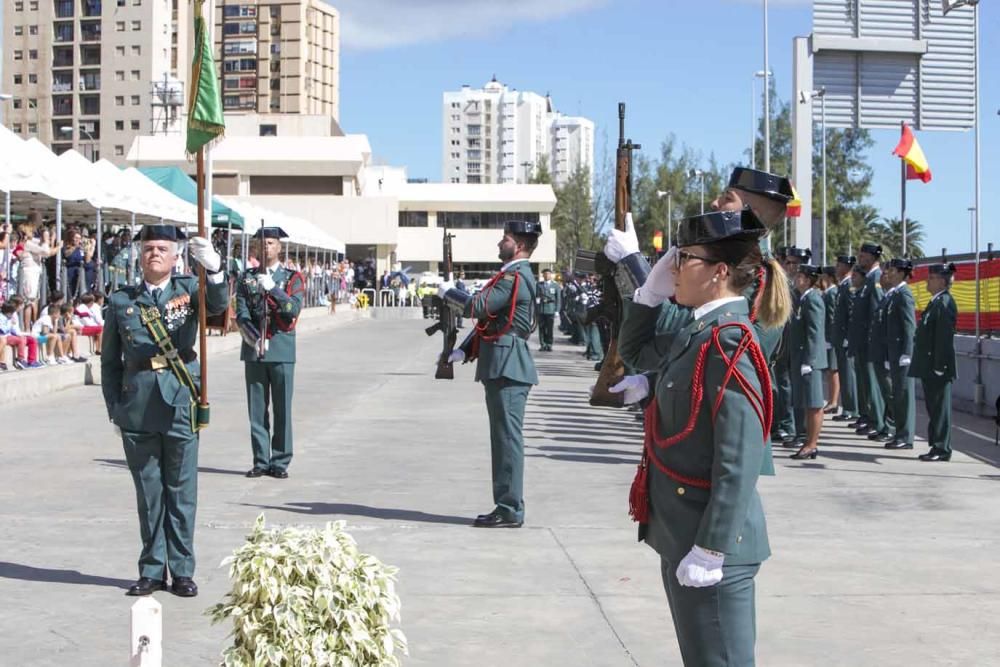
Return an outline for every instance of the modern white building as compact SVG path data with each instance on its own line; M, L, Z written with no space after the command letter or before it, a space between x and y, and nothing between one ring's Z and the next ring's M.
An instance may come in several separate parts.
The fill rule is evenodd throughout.
M474 89L469 86L443 94L442 123L442 181L448 183L492 184L497 183L529 183L540 159L545 160L557 186L565 183L571 173L581 166L593 173L594 154L594 123L586 118L564 116L554 110L551 97L509 88L494 78L482 88Z
M538 268L555 265L556 241L549 218L557 200L551 185L439 183L408 183L404 168L371 166L372 151L366 135L342 134L328 116L247 115L227 120L227 136L213 151L215 192L240 201L307 220L346 244L346 256L357 261L375 257L379 272L401 265L415 272L439 270L445 223L452 234L454 265L472 278L487 275L498 268L498 246L504 221L516 218L540 221L544 230L532 262ZM129 152L128 161L131 166L176 166L193 175L195 164L185 159L182 135L138 136Z

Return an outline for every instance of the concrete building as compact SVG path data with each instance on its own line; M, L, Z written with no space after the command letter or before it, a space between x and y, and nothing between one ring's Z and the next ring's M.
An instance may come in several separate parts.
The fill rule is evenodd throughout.
M152 131L151 98L152 82L168 78L185 80L189 50L187 45L189 14L187 0L3 0L3 76L0 91L14 97L5 103L5 124L23 138L36 137L59 153L72 147L91 159L104 158L121 163L134 137Z
M530 181L540 159L546 162L556 185L563 185L571 173L581 166L587 167L593 174L594 123L586 118L564 116L554 110L550 97L509 88L494 78L482 88L476 90L464 85L460 91L444 92L443 97L442 134L442 181L450 183L526 183Z
M371 165L372 151L366 135L344 135L328 116L250 115L227 117L227 136L213 151L215 193L310 221L324 231L345 242L348 257L359 261L374 256L379 272L399 264L416 272L439 269L444 224L454 235L454 260L457 268L465 270L470 277L486 275L498 268L497 247L504 221L517 217L541 221L544 231L533 259L536 266L552 266L556 260L556 240L550 226L550 214L557 202L551 185L420 183L407 182L405 169ZM196 166L184 158L183 137L178 135L138 136L129 152L128 161L131 166L177 166L192 175Z
M215 0L215 29L216 60L220 72L224 109L228 112L275 113L339 116L339 91L340 24L338 11L323 0Z

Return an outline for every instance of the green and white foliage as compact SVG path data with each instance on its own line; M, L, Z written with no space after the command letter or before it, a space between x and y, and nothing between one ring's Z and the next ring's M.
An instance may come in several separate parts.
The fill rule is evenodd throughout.
M406 638L398 628L389 627L400 619L400 601L394 589L397 569L359 551L353 537L344 530L344 521L327 523L323 529L296 527L266 529L264 515L260 515L246 543L225 560L233 585L224 602L206 610L214 624L231 620L233 644L224 650L221 664L230 667L387 667L400 665L400 654L407 655Z

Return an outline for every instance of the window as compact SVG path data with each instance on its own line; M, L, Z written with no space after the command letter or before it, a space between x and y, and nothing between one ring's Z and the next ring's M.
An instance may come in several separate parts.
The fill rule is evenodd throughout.
M132 95L131 98L131 105L134 106L139 106L140 104L140 96L138 95Z
M122 145L116 145L114 149L116 157L117 156L124 156L124 146Z
M125 30L125 22L123 21L119 21L115 23L115 28L116 32L124 32Z
M28 76L28 83L31 84L37 84L38 81L36 73L29 73Z
M22 125L20 124L12 124L12 129L14 133L19 134L22 132Z
M425 211L398 211L398 227L428 227L428 213Z
M12 105L15 110L18 110L22 108L22 100L19 98L14 98L12 101Z
M134 120L130 121L130 129L133 130L139 130L140 128L140 121L138 120Z
M142 4L142 0L132 0L132 5L135 6L141 6Z
M133 56L140 56L141 54L141 46L139 45L133 45L131 48L131 52Z
M38 0L31 0L29 3L29 10L32 11L38 11L39 5Z
M18 25L14 26L14 34L15 36L19 36L23 35L23 26L21 25Z
M37 35L38 33L38 26L36 25L30 25L29 28L29 35Z
M139 70L132 70L130 74L130 77L132 81L139 81L141 78L141 71Z
M115 81L124 81L124 71L116 71L115 74Z
M31 134L37 134L38 132L38 127L36 123L29 123L28 126L28 133Z
M539 221L539 213L512 213L490 212L438 212L438 227L446 226L452 229L502 229L506 221L513 220Z
M13 81L14 85L21 85L23 80L21 74L14 74L13 77Z
M24 4L22 0L17 0L14 4L14 10L19 12L24 10Z
M124 121L120 120L116 120L115 123L115 130L118 131L124 131Z
M37 60L38 58L38 51L35 49L30 49L28 53L29 55L29 60Z
M131 30L134 31L141 31L141 21L137 20L135 20L131 22Z
M117 96L114 98L114 102L115 106L124 106L124 97L122 96Z
M277 136L277 126L274 124L261 124L259 127L259 136L263 137L266 136Z
M15 50L13 53L13 60L15 61L19 61L23 60L23 51L21 50Z
M38 107L37 103L37 99L33 98L29 98L28 101L28 108L33 108L37 109Z
M125 47L123 46L116 46L115 49L115 53L116 57L124 57L125 55Z

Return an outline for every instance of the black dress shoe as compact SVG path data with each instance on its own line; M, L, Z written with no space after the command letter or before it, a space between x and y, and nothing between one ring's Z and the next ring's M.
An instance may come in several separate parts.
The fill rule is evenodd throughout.
M858 429L863 428L869 428L869 422L861 419L857 419L847 424L848 428Z
M950 461L951 456L951 452L945 452L932 447L931 451L918 457L920 460L933 462L938 461L945 462Z
M474 527L491 528L518 528L522 526L523 522L508 519L498 512L495 511L487 515L477 517L473 524Z
M785 442L794 439L794 436L783 430L779 429L772 434L772 442Z
M840 422L848 422L853 421L856 419L853 417L842 413L833 417L831 421Z
M144 577L140 577L126 592L126 596L147 596L158 590L165 590L167 586L165 581Z
M888 442L894 439L894 437L888 433L882 432L877 432L867 435L868 439L875 442Z
M192 578L188 577L174 577L171 584L171 592L180 597L195 597L198 593L198 588Z
M878 432L875 428L868 426L863 426L855 429L856 435L862 436L866 436L878 433Z
M899 441L895 439L887 443L883 446L887 449L893 450L906 449L912 450L914 448L913 443L908 443Z
M268 472L270 476L276 479L287 479L289 475L286 470L280 469L271 468Z
M260 468L254 467L244 475L248 478L257 478L262 476L268 473L268 470Z

